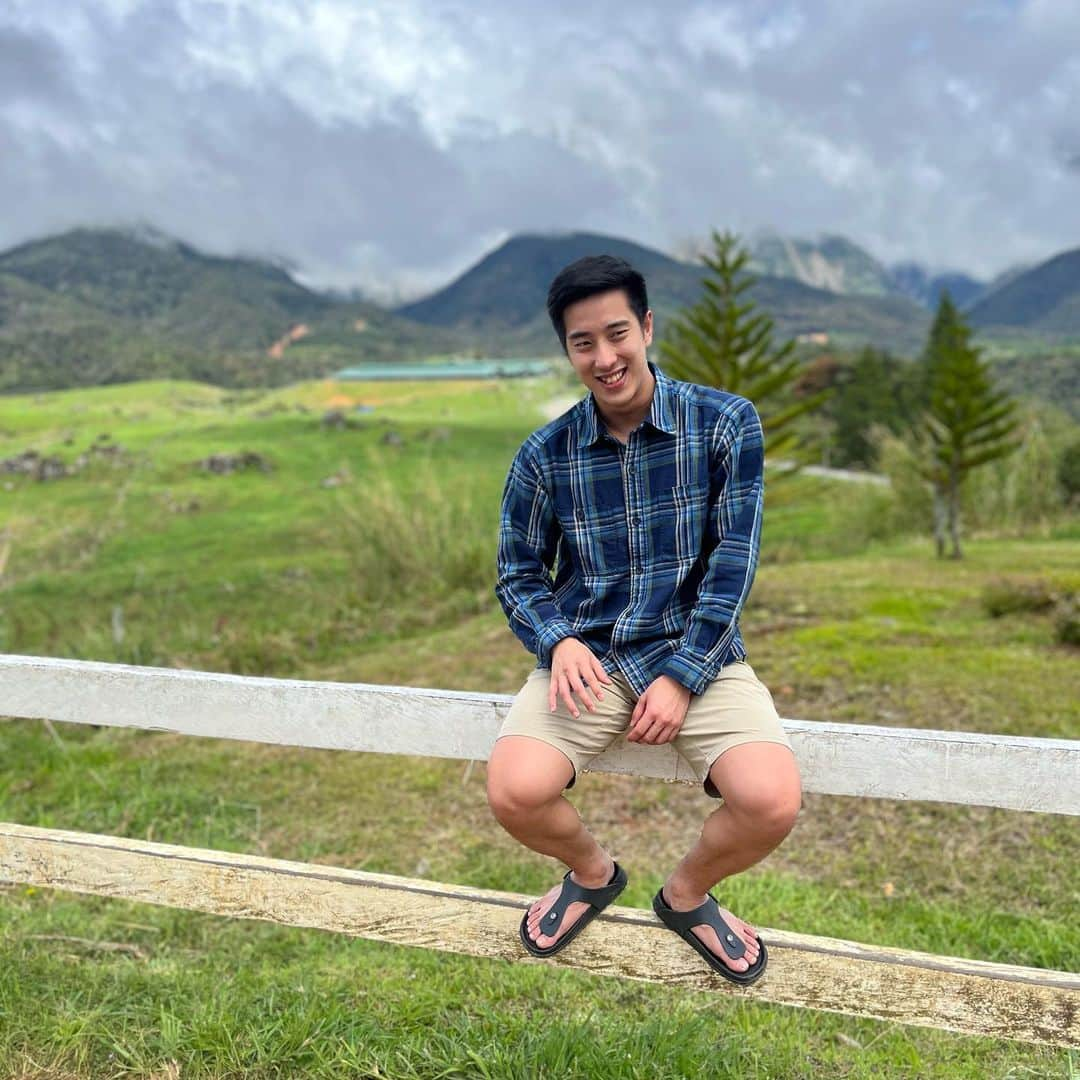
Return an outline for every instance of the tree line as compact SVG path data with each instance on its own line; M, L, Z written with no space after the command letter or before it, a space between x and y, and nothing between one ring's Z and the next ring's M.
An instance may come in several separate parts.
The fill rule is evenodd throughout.
M882 431L902 439L932 495L934 539L938 557L962 558L961 494L972 471L1013 454L1021 444L1021 424L1016 401L995 383L988 361L972 340L973 332L946 291L942 295L923 351L910 363L875 348L864 348L851 358L825 352L805 363L798 357L795 341L775 342L773 321L747 295L755 280L748 270L750 254L734 234L713 232L711 250L702 258L706 269L700 300L677 315L659 346L665 369L675 377L721 388L751 399L762 417L768 459L797 469L812 443L826 450L829 465L872 469L876 465ZM1080 445L1066 450L1059 478L1069 495L1077 494L1068 485L1075 482Z

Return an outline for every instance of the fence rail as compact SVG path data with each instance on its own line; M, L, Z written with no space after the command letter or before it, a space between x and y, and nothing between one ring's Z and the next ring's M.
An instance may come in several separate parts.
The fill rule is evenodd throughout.
M515 933L526 898L516 894L144 841L0 823L0 879L238 917L255 918L462 954L528 962ZM485 760L510 699L504 696L232 676L0 654L0 716L103 725L321 748ZM710 971L645 910L610 908L589 932L547 963L608 975L975 1034L1062 1046L1080 1046L1080 975L968 960L761 928L772 952L768 975L752 988L737 989ZM1080 742L785 720L809 790L846 795L933 800L1080 815ZM670 748L624 745L596 760L596 769L674 780L690 780L689 770Z
M44 719L317 748L485 760L512 698L502 695L254 677L0 654L0 716ZM995 806L1008 809L1080 815L1080 741L794 720L783 720L799 760L805 790L819 793ZM692 770L670 746L652 747L622 742L593 762L590 769L692 783Z

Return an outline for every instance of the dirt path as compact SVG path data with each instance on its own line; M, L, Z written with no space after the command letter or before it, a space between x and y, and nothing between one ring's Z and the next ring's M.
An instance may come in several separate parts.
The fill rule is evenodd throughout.
M540 406L540 410L546 420L554 420L568 410L580 400L581 394L563 394L550 399Z

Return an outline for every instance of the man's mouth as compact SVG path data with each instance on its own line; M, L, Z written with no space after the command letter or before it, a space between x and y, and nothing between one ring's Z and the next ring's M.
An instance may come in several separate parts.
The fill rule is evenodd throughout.
M610 374L602 376L597 376L598 381L607 387L615 387L621 384L624 378L627 369L624 367Z

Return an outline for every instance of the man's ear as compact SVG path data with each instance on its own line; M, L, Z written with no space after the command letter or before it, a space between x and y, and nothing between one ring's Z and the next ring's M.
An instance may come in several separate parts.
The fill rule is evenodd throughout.
M646 347L652 343L653 333L653 314L651 309L646 312L642 322L642 329Z

